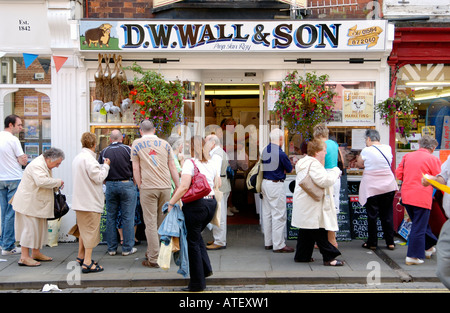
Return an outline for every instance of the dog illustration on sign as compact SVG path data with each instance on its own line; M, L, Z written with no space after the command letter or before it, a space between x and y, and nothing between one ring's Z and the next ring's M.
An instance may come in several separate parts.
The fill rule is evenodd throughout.
M91 47L92 43L95 47L100 46L98 47L102 47L104 46L109 47L110 34L112 26L111 24L105 23L96 28L93 28L86 30L85 35L85 40L83 43L84 45L88 45L88 47Z

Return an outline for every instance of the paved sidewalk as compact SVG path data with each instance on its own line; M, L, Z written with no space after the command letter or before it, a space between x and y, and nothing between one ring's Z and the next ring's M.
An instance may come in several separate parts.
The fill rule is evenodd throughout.
M375 283L378 276L381 283L422 282L440 282L435 273L436 267L435 256L421 265L407 266L404 262L407 246L398 244L394 252L384 248L384 241L379 242L380 248L374 252L361 248L362 241L339 242L339 248L346 263L343 267L323 267L321 255L316 248L314 253L315 263L294 263L293 253L278 254L264 249L263 235L258 225L229 225L228 230L228 245L227 249L208 252L212 263L214 274L207 279L207 285L244 285L289 284L360 284ZM169 271L148 268L140 265L144 258L146 243L144 242L138 247L138 253L128 256L121 256L120 247L116 256L107 255L107 245L100 245L94 249L94 259L106 269L99 273L82 274L73 262L76 258L78 243L61 243L56 247L45 247L42 252L54 258L52 262L42 262L41 266L35 268L18 266L19 255L7 256L0 256L0 290L17 289L41 289L46 284L56 284L59 288L116 287L170 286L186 286L188 280L177 274L178 267L173 263ZM207 230L204 235L205 240L211 240L211 233ZM295 247L296 241L288 241L288 245ZM79 284L71 285L74 281Z

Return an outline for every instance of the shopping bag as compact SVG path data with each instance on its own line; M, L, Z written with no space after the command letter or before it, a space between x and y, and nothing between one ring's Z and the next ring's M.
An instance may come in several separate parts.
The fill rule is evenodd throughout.
M173 243L172 238L167 246L164 242L161 242L160 249L157 261L157 263L160 267L160 268L164 270L168 270L170 267Z
M221 201L223 197L223 193L221 192L217 189L215 189L215 198L217 203L215 213L210 223L218 227L220 227L221 208Z

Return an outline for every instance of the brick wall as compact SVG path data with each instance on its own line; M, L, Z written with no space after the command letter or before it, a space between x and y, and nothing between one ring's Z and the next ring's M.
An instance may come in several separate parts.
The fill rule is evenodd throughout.
M151 13L152 5L152 1L146 0L85 0L88 4L87 13L85 7L85 18L120 18L129 19L134 18L138 19L143 18L152 18L155 16Z
M139 19L152 18L156 17L152 13L152 5L153 1L149 0L85 0L87 3L87 11L85 10L85 18L102 19L108 18ZM308 0L308 7L329 6L327 7L318 9L312 9L312 14L309 18L351 19L365 19L372 9L367 9L367 4L371 7L370 3L377 7L376 10L381 12L383 0L374 1L372 0ZM331 5L348 4L350 3L356 3L356 5L348 6L337 6L329 7Z

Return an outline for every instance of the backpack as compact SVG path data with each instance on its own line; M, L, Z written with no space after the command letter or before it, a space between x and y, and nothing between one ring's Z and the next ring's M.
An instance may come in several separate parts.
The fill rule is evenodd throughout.
M261 187L263 176L263 165L261 161L261 159L260 158L257 162L249 172L247 176L246 183L247 189L252 192L256 193L260 193L261 191Z

